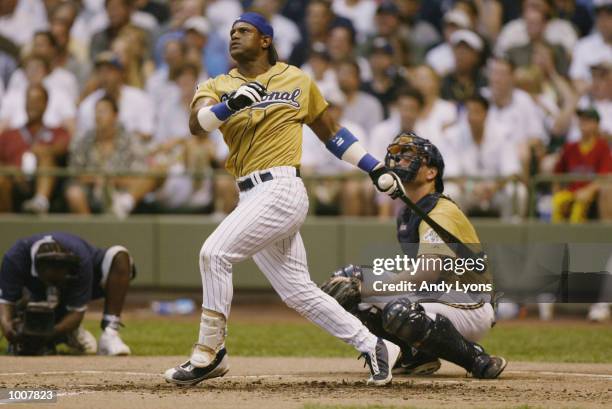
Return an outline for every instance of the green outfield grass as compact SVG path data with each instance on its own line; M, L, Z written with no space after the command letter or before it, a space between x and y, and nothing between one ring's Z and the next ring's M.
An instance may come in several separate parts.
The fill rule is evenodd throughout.
M582 325L568 324L555 326L514 323L506 326L502 323L492 330L482 343L491 353L502 355L511 360L522 361L606 363L612 363L612 325ZM232 355L249 356L354 357L357 353L353 349L311 324L305 323L259 324L236 322L229 325L227 348ZM198 326L197 318L191 322L157 318L153 320L137 319L128 320L122 334L124 339L131 347L134 355L187 355L197 336ZM100 330L98 321L86 320L85 326L98 337ZM1 351L6 351L6 340L0 340Z

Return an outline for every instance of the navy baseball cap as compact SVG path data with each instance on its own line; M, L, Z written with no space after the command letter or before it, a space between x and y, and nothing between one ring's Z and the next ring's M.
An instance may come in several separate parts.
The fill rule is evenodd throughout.
M258 13L252 12L247 12L242 14L239 18L234 21L233 25L239 22L242 22L250 24L257 28L262 34L274 38L274 31L272 27L264 16Z

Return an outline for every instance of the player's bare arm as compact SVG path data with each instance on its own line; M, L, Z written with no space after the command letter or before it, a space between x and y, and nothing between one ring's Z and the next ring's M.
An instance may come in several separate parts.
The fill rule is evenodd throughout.
M6 337L9 342L13 341L16 335L13 324L14 308L13 304L0 303L0 327L2 331L2 334Z
M71 311L65 315L58 324L55 325L54 330L54 335L58 336L66 334L78 328L83 319L85 312L83 311Z

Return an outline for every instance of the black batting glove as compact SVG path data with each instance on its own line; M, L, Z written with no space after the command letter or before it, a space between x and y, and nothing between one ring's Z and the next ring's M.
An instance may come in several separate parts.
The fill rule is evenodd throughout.
M235 91L231 93L227 101L227 104L230 109L235 112L239 111L261 101L266 94L266 88L260 83L256 81L249 82L242 85Z

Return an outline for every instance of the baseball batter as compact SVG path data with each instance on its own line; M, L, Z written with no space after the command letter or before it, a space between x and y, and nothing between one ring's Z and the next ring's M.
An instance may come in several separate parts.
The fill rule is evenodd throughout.
M278 61L273 44L273 29L263 16L256 13L245 13L234 22L231 30L230 53L238 67L199 85L192 101L190 128L194 134L220 129L229 148L226 167L237 179L240 195L238 206L206 240L200 251L199 264L203 285L203 302L199 336L188 361L165 372L165 380L176 384L193 385L205 379L223 376L229 369L225 345L226 325L232 298L232 264L252 257L285 303L328 332L353 346L363 354L370 368L369 384L382 385L391 382L391 369L399 356L399 346L374 335L355 317L346 311L332 298L323 292L310 280L304 246L299 230L307 214L308 200L303 182L299 177L302 140L302 125L307 123L333 154L367 172L379 190L391 195L396 194L400 181L396 176L389 174L383 164L370 155L347 129L339 127L326 112L327 105L315 83L300 69Z
M491 291L436 291L426 290L377 294L369 285L362 267L350 265L335 273L322 288L342 305L356 315L375 333L400 345L403 353L393 372L422 375L434 373L441 367L440 358L456 363L477 378L492 379L499 376L506 366L505 358L488 355L477 342L487 333L494 323L493 301ZM436 223L466 245L480 248L480 242L473 226L457 205L443 194L444 161L437 147L427 140L412 133L402 133L388 146L385 165L401 178L406 196ZM483 257L482 253L465 256L455 242L447 243L416 213L407 207L397 219L397 237L406 255L423 260L455 261L459 258ZM424 262L420 267L380 276L388 284L411 282L417 284L416 289L424 284L455 284L452 286L480 286L492 288L492 277L484 262L481 269L460 270L442 269L432 262L428 268Z

